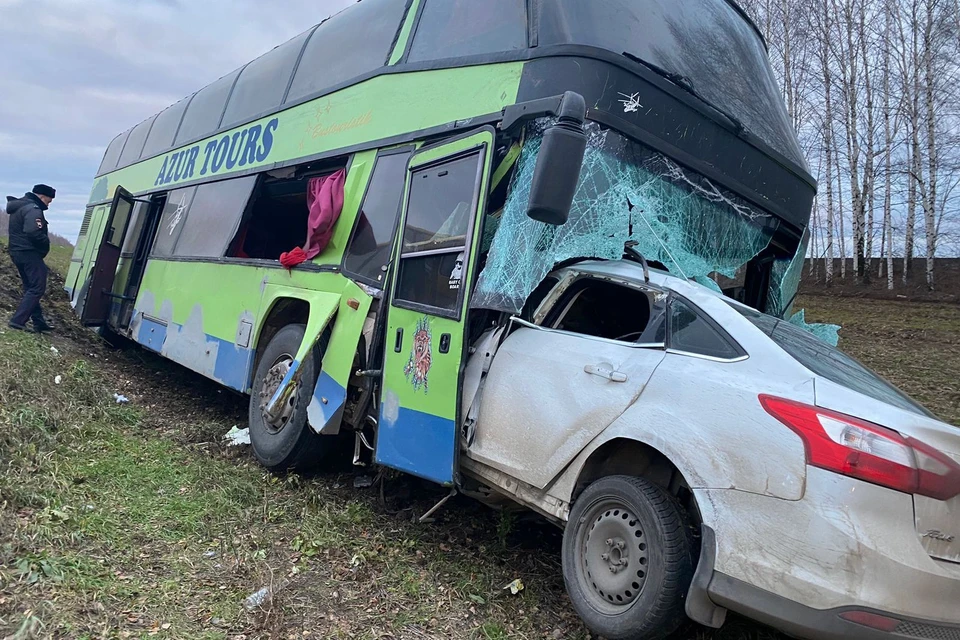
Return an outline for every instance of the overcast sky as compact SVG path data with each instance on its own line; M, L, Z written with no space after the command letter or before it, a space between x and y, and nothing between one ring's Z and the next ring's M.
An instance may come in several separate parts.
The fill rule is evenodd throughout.
M48 214L51 231L75 240L93 180L108 142L116 135L351 4L353 0L69 0L0 0L0 149L0 196L21 195L39 181L56 187L58 195Z

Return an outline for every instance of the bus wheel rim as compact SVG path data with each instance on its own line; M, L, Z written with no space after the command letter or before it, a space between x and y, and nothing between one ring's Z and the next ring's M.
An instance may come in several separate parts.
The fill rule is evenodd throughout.
M280 433L289 423L295 412L300 393L300 386L298 382L277 418L271 421L265 410L267 405L273 397L292 367L294 360L290 354L283 354L277 358L264 377L259 394L261 413L266 430L272 434Z

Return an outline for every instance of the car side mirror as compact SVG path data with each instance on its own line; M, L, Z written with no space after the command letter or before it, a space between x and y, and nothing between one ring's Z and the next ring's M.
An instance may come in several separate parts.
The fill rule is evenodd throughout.
M544 132L540 150L532 181L527 214L530 218L547 224L559 226L567 222L579 181L588 138L583 128L586 117L586 108L584 99L581 95L566 91L562 101L557 122Z

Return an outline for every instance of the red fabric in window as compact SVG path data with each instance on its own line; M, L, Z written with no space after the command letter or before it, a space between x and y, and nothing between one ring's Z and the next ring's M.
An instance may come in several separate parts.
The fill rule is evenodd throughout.
M299 246L291 251L281 254L280 259L280 263L289 270L307 260L306 253Z

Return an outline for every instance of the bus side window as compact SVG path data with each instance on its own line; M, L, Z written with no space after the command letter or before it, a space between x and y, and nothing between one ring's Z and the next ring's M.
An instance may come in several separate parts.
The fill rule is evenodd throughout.
M281 254L306 243L309 213L307 202L308 177L267 180L256 190L247 212L228 251L228 257L273 260L278 260Z
M405 184L406 169L412 150L404 149L380 154L377 159L345 254L343 271L374 286L382 286L385 278L397 225Z
M229 242L236 231L256 181L256 176L247 176L239 178L199 185L186 220L182 223L184 228L174 250L175 256L188 257L209 257L218 258L224 256Z

